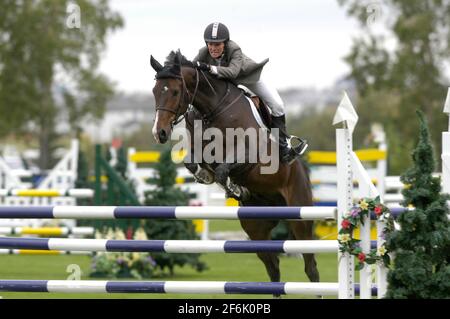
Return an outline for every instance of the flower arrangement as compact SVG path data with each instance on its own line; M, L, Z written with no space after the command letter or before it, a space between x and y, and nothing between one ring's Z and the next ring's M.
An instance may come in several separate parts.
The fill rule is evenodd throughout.
M121 252L107 253L101 252L96 254L93 258L91 266L92 271L90 275L91 277L104 278L134 278L138 279L149 278L153 276L154 271L156 264L152 257L148 254ZM114 231L110 228L105 235L97 231L95 235L96 238L124 240L126 236L121 229ZM134 240L148 240L144 230L140 228L134 234Z
M374 199L366 198L359 201L357 206L354 207L344 215L341 224L341 229L338 234L339 250L342 252L346 252L354 256L359 260L355 267L356 270L361 270L365 264L373 264L377 262L382 262L387 268L390 264L390 259L385 243L377 249L371 249L369 253L364 253L360 245L360 240L353 238L353 231L360 223L363 224L363 221L366 216L370 217L370 213L373 212L378 220L382 220L386 221L386 226L383 230L382 235L384 239L388 233L394 232L394 220L389 209L384 205L380 203L380 198L378 197Z

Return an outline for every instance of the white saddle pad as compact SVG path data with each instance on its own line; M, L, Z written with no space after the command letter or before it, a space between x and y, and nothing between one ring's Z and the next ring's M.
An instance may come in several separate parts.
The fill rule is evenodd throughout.
M254 119L256 120L259 126L268 132L270 132L270 129L266 126L261 117L259 113L257 108L253 102L249 97L245 96L248 101L250 104L250 105ZM278 141L271 133L270 135L270 139L275 142L278 143Z

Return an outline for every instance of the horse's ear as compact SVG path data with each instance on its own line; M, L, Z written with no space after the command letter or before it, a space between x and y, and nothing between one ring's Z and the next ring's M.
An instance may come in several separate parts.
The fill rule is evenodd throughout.
M156 72L160 72L163 68L163 67L151 54L150 59L150 63L152 67Z

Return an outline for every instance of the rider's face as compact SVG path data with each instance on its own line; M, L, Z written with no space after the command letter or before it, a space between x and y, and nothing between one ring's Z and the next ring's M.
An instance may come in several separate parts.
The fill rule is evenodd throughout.
M220 57L223 53L225 45L224 42L219 42L221 43L209 43L207 44L209 52L212 58L216 59Z

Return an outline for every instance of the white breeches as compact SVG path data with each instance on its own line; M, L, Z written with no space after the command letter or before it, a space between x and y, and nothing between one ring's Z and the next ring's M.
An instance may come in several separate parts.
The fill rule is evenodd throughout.
M245 86L249 89L255 94L262 98L267 105L272 111L272 115L276 117L281 116L285 114L285 109L284 104L277 90L272 86L260 79L259 81L253 84L246 84Z

